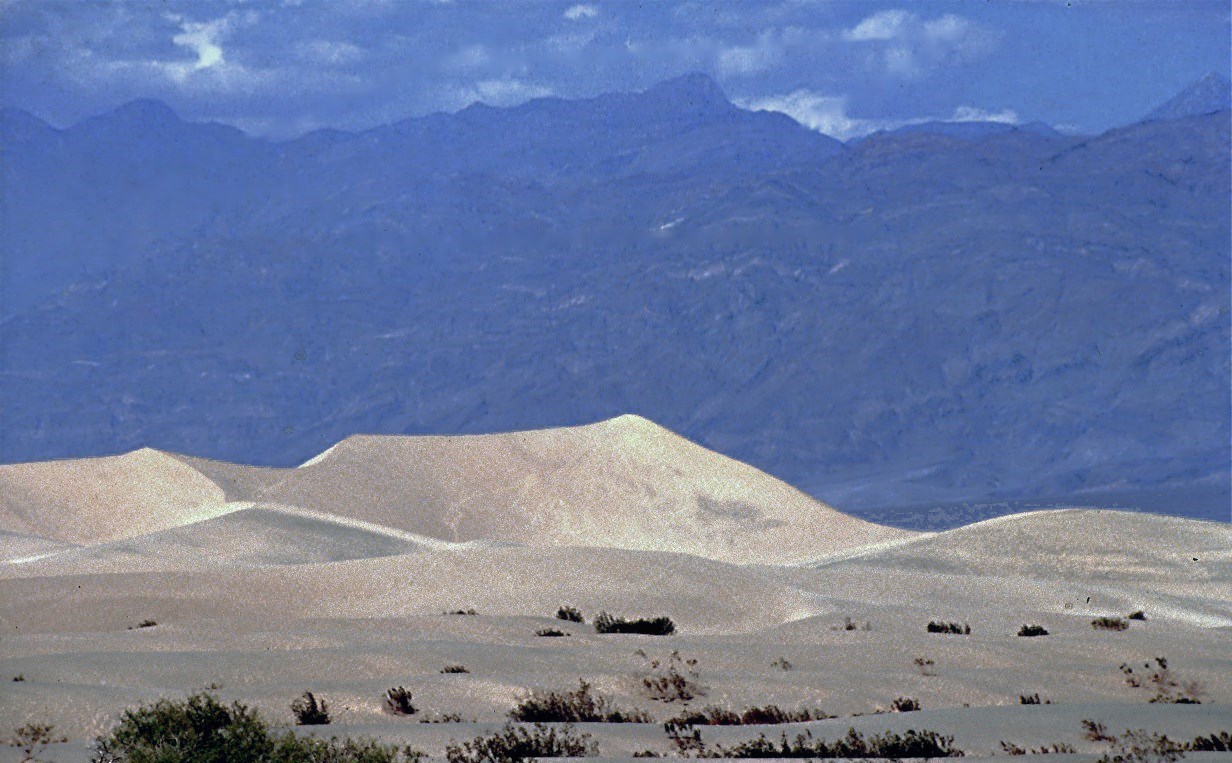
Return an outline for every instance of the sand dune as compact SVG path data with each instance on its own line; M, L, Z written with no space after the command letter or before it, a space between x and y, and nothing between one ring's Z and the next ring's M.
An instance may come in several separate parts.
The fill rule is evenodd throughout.
M641 418L623 417L591 426L469 437L352 437L296 469L255 468L145 450L112 458L0 467L0 669L24 681L0 680L0 723L53 722L74 740L54 751L64 760L83 760L84 740L109 728L126 706L217 684L227 698L252 702L272 719L288 720L288 702L307 688L328 696L342 724L440 753L445 741L469 738L481 725L418 723L385 715L380 698L390 685L410 686L423 709L497 725L530 688L573 688L582 677L622 703L644 708L661 721L679 708L651 701L643 690L648 660L677 649L697 659L706 702L735 708L764 703L822 708L848 716L814 728L898 728L921 721L956 734L973 753L995 754L1001 737L1031 744L1080 739L1079 712L1204 734L1232 699L1227 643L1232 627L1232 526L1111 510L1072 510L1023 513L931 535L902 532L849 518L769 476L693 444ZM1204 705L1191 712L1148 702L1149 691L1126 686L1119 663L1144 663L1165 654L1180 678L1201 680ZM673 637L609 636L551 617L562 604L629 616L670 616L679 628ZM595 728L606 756L666 748L661 724ZM1139 610L1149 615L1122 632L1094 630L1091 617ZM917 698L928 711L907 717L870 715L901 695ZM934 618L970 623L971 636L930 635L924 626ZM707 729L707 738L746 739L764 729ZM1048 638L1017 638L1024 621L1047 626ZM1019 696L1035 691L1058 704L1020 707ZM566 630L569 638L538 638L535 631L550 626ZM469 674L444 675L445 664L466 664ZM922 672L914 660L925 656L935 668ZM869 628L845 629L846 616ZM477 617L443 614L473 608Z
M587 426L492 435L445 437L354 436L294 470L259 469L186 458L182 460L227 490L229 498L300 506L451 541L486 539L533 545L580 545L683 552L734 562L775 562L800 560L832 551L914 534L865 522L836 511L769 475L692 443L638 416L624 416Z
M0 530L45 537L53 540L84 544L110 541L174 527L226 512L224 491L206 477L170 455L151 449L143 449L118 456L10 465L0 465Z

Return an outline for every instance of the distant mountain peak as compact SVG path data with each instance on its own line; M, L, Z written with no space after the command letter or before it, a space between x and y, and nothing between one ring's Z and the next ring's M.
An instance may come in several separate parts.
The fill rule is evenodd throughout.
M661 82L645 91L645 96L652 100L664 102L678 110L695 111L705 111L728 110L734 107L718 84L709 76L703 73L694 72Z
M1152 121L1176 119L1228 110L1232 107L1232 84L1226 77L1211 71L1145 116L1144 121Z

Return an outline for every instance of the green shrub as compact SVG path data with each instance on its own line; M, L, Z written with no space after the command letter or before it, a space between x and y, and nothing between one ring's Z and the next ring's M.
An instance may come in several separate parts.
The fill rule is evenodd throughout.
M331 722L327 704L323 699L319 701L312 692L305 692L302 696L291 703L291 709L298 725L325 725Z
M954 634L957 635L970 635L970 626L967 624L960 625L954 622L930 621L926 628L928 633Z
M592 722L623 723L646 723L652 720L644 711L616 708L607 697L591 693L591 685L583 680L579 680L579 689L569 692L532 693L508 713L512 720L524 722Z
M830 742L823 739L814 740L810 732L806 731L789 741L785 733L777 745L762 735L757 739L730 747L718 746L708 753L707 757L734 758L912 758L960 757L965 753L953 746L953 738L930 731L908 730L905 734L887 733L866 737L851 727L846 737Z
M577 623L585 623L584 615L577 608L567 605L557 609L556 618L565 621Z
M591 736L584 733L575 733L571 727L556 729L537 723L530 730L508 724L501 731L489 736L481 736L460 745L450 743L446 748L447 763L515 763L533 758L581 757L598 755L598 749Z
M612 616L606 612L602 612L594 619L594 627L597 633L604 634L635 634L660 636L669 635L675 632L675 625L669 617L663 616L652 618L641 618L633 620Z
M1049 634L1048 630L1042 626L1038 625L1028 625L1024 624L1019 630L1017 634L1020 637L1033 637L1050 635Z
M289 731L274 734L256 712L239 703L225 706L209 693L199 693L179 701L163 700L126 711L111 732L97 740L94 763L394 763L400 759L399 749L370 740L301 738ZM408 760L418 760L421 756L407 748L402 754Z
M1092 628L1116 631L1124 631L1129 627L1127 621L1118 617L1101 616L1091 621Z

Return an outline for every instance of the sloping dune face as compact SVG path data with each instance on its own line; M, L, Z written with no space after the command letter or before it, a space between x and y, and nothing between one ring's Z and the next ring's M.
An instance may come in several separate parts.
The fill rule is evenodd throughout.
M865 593L882 592L887 601L907 602L926 599L945 586L965 590L973 607L997 599L1007 601L1024 596L1028 589L1036 590L1042 601L1054 600L1077 613L1102 614L1112 604L1126 612L1142 607L1204 626L1232 627L1232 526L1227 524L1121 511L1067 509L1010 515L878 548L864 549L810 565L833 581L840 579L860 580Z
M153 532L206 519L228 511L223 490L208 478L171 455L150 449L144 449L118 456L0 466L0 530L75 544L96 544Z
M451 541L489 540L539 546L580 545L690 553L731 562L778 562L798 560L850 547L913 535L907 532L871 524L840 513L760 471L696 445L638 416L624 416L594 425L494 435L443 437L360 436L349 438L303 466L290 470L252 469L208 462L187 461L227 488L232 498L297 506Z

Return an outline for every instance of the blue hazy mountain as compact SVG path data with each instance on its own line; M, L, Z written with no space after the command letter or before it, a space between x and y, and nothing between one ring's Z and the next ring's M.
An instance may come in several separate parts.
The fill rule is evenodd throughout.
M1215 73L1209 73L1166 102L1162 104L1145 117L1146 121L1175 119L1229 111L1232 107L1232 83L1226 78Z
M246 462L294 465L349 434L482 432L578 423L637 412L846 508L1177 490L1207 498L1161 507L1181 514L1221 516L1229 477L1229 114L1144 122L1086 138L1027 128L957 135L925 130L878 134L846 146L775 114L736 109L709 79L693 75L642 92L579 100L541 99L507 110L477 105L357 133L323 131L281 144L258 141L223 126L186 124L158 104L137 103L62 131L5 115L6 289L14 308L0 326L0 461L118 452L142 445Z

